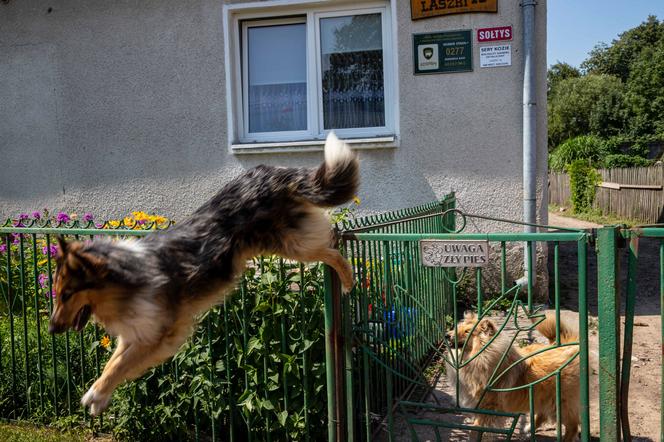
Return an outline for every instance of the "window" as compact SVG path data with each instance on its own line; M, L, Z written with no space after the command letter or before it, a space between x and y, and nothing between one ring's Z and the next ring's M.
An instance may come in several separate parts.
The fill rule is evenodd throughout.
M383 6L372 8L333 10L329 9L288 12L287 16L238 17L236 22L239 35L236 50L239 56L234 121L237 138L243 143L314 140L323 139L332 128L343 137L376 137L394 134L393 73L389 8Z

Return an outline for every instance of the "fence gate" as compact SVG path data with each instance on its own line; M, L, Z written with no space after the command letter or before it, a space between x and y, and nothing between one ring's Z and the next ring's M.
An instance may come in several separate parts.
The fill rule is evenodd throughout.
M664 317L664 225L628 229L615 226L602 228L598 232L597 244L598 258L598 301L600 388L599 394L600 410L600 440L615 441L622 439L628 441L632 439L629 422L629 394L636 301L636 293L643 293L643 278L639 278L639 272L648 271L650 276L657 275L659 282L659 312L660 318ZM658 248L659 263L640 258L639 244L648 241ZM664 439L664 369L660 363L660 441ZM625 293L624 316L624 329L622 355L620 351L621 335L621 293ZM621 278L620 266L621 262L626 263L626 278ZM660 346L664 357L664 334L661 335ZM621 260L620 249L626 249L627 255ZM620 284L625 279L627 284Z
M328 404L329 440L454 440L458 432L501 435L508 441L516 435L519 424L552 416L556 423L553 436L560 440L574 440L577 426L584 441L590 440L587 284L587 249L594 235L576 230L534 233L465 233L466 223L482 217L464 214L455 209L453 195L429 209L343 223L339 230L342 249L354 265L356 286L349 296L341 296L337 280L328 272L326 283L326 332L328 348ZM564 277L576 281L574 298L578 300L578 331L572 340L561 324L561 271L560 252L563 247L577 256L573 274ZM550 255L550 289L546 302L551 306L549 340L534 330L546 319L542 308L537 307L536 287L539 273L548 271L534 259L534 249L546 249ZM530 359L546 354L556 354L560 363L546 373L515 376ZM469 394L466 373L477 369L480 358L490 358L492 368L477 379L480 386ZM526 262L527 277L513 283L521 275L508 275L508 262L515 259ZM498 396L526 404L509 412L501 411L495 401ZM462 316L460 305L472 306L475 316ZM565 438L564 423L575 428ZM534 441L536 428L524 432ZM444 370L448 381L440 393ZM474 292L471 300L461 295L470 291ZM484 336L481 342L470 336ZM571 417L568 410L579 410ZM494 266L481 267L490 261Z

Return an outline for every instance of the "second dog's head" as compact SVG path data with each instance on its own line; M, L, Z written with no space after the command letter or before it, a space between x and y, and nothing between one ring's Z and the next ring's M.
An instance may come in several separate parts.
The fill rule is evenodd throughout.
M49 333L61 333L72 327L75 331L81 331L87 323L95 307L95 296L108 285L107 277L108 273L107 260L102 256L93 252L86 243L80 241L66 242L63 237L58 236L59 249L56 258L56 270L53 287L55 300L52 314L49 325Z
M455 343L455 333L456 335L456 345L460 348L466 344L466 351L473 353L473 349L478 349L487 344L497 332L497 328L495 324L492 320L485 318L479 321L475 313L471 312L466 312L463 319L457 324L456 328L447 332L446 336L452 347Z

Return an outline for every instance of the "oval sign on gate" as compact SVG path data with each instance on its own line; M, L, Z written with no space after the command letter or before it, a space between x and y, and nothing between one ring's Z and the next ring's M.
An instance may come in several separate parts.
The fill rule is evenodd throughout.
M419 241L421 261L423 266L432 267L485 267L488 263L488 241L464 240L445 240L425 239Z

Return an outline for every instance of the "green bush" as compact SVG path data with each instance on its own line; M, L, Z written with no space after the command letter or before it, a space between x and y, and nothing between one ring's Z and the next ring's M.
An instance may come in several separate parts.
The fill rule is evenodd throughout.
M570 178L570 187L572 210L575 213L582 213L590 210L595 197L595 188L597 184L601 182L601 177L597 171L591 166L588 160L579 159L572 162L567 168Z
M601 167L603 160L608 153L606 144L598 137L591 135L585 135L573 138L566 141L549 154L549 169L557 171L564 171L573 161L581 159L597 167Z
M635 156L624 154L611 154L607 155L604 161L604 168L621 168L640 167L644 167L648 166L652 164L652 162L639 156Z

